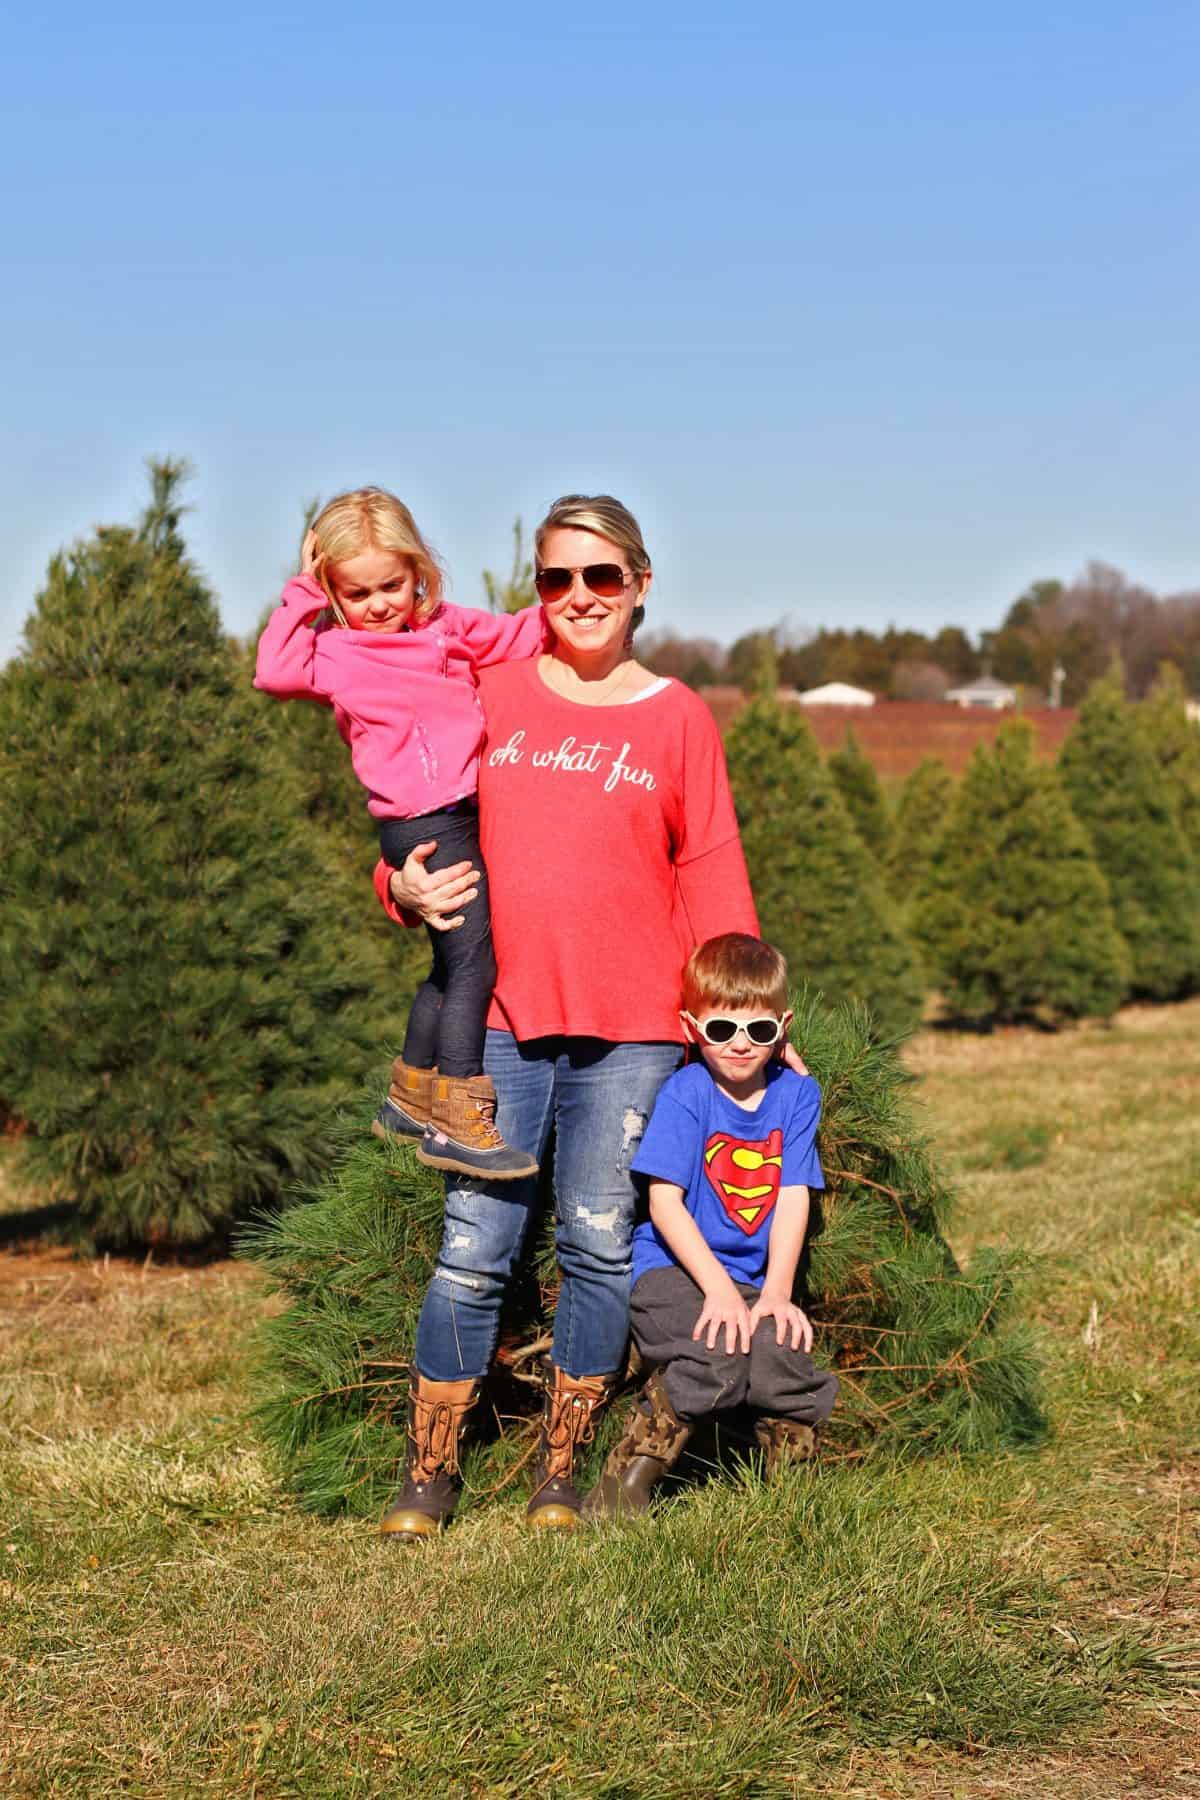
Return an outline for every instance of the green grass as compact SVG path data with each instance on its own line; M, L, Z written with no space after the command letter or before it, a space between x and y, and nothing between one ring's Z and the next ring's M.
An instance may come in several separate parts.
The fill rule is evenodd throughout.
M1054 1436L1042 1451L896 1465L883 1458L793 1475L768 1489L751 1474L684 1492L638 1524L551 1543L530 1539L509 1496L475 1510L437 1546L407 1553L381 1544L364 1521L321 1522L294 1509L245 1421L247 1345L265 1303L257 1275L237 1265L187 1269L73 1262L63 1251L0 1258L0 1790L26 1794L736 1796L1180 1796L1200 1790L1193 1749L1200 1585L1195 1508L1200 1485L1200 1005L1127 1011L1112 1030L922 1035L911 1052L930 1120L962 1196L953 1244L1023 1244L1034 1257L1024 1302L1042 1339ZM0 1189L0 1207L14 1212L29 1199Z

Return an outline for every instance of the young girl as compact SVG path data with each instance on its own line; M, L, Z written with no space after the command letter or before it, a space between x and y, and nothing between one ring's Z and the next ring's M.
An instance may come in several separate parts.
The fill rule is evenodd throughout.
M378 825L381 856L398 868L416 847L437 840L425 866L431 870L468 860L480 871L477 895L454 930L428 928L434 963L411 1008L402 1056L396 1060L389 1095L372 1129L421 1139L416 1154L427 1165L492 1179L514 1179L536 1173L537 1160L508 1146L495 1128L495 1088L483 1071L485 1021L495 976L486 870L479 847L476 781L485 720L476 691L476 670L492 663L539 654L546 644L542 607L499 616L445 602L441 569L404 503L384 490L364 488L338 496L321 511L304 541L301 575L289 582L259 641L254 686L283 699L308 698L330 706Z

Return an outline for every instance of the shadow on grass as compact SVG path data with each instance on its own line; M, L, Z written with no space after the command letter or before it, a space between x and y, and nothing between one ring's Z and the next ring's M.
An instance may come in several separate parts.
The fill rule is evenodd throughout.
M44 1203L0 1214L0 1249L35 1242L52 1245L77 1245L80 1241L81 1228L77 1204L68 1200Z

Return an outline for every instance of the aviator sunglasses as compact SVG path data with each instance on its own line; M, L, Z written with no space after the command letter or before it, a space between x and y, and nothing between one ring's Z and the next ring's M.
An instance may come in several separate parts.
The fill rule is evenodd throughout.
M758 1047L771 1047L784 1035L785 1025L783 1019L773 1016L756 1018L745 1022L722 1016L711 1016L702 1023L685 1011L684 1016L706 1042L715 1047L723 1047L733 1042L739 1030L744 1031L750 1043Z
M596 563L577 568L549 567L538 570L534 578L536 591L543 602L555 603L564 600L571 592L576 574L581 575L588 590L597 597L608 599L619 598L628 582L633 579L619 565L612 563Z

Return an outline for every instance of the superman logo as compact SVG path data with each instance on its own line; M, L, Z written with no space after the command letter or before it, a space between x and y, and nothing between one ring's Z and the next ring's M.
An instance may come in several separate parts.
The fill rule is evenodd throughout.
M721 1132L712 1133L706 1144L704 1156L707 1175L713 1189L730 1219L748 1236L757 1232L774 1207L781 1183L782 1167L782 1130L776 1127L766 1140L745 1141Z

